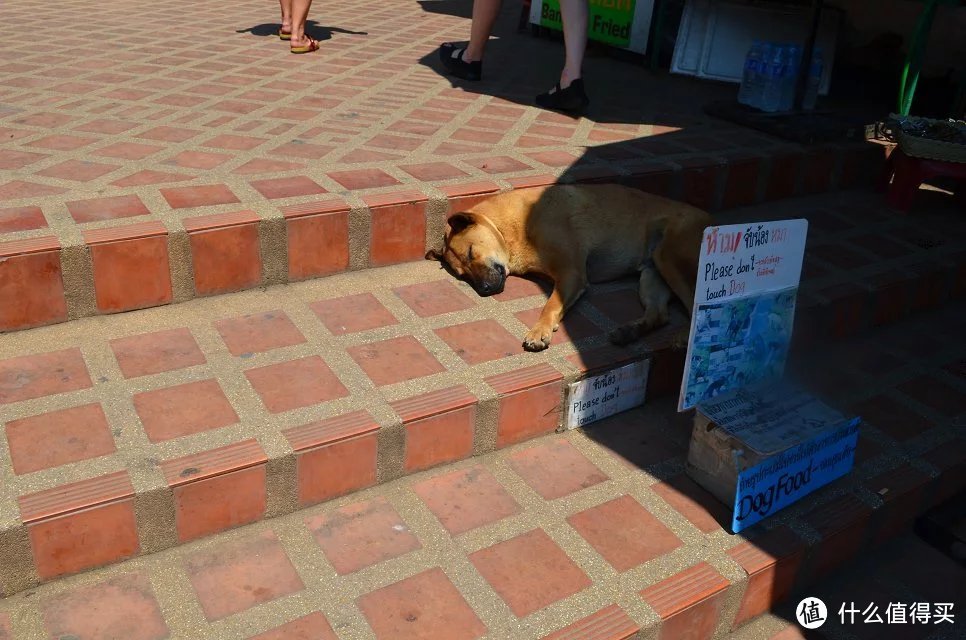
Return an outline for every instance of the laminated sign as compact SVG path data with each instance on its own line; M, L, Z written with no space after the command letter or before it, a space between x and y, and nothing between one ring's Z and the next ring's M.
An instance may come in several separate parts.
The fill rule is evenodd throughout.
M796 298L803 260L807 231L807 220L796 219L737 225L710 227L704 231L695 291L694 309L678 409L683 411L725 392L757 381L780 378L783 374L792 332Z

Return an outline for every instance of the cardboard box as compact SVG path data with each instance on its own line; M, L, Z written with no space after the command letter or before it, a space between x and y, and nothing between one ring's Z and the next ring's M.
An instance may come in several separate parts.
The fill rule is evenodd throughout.
M737 532L758 522L851 471L858 435L859 418L848 418L795 385L780 380L754 384L720 395L697 406L686 468L689 476L733 509L732 531Z

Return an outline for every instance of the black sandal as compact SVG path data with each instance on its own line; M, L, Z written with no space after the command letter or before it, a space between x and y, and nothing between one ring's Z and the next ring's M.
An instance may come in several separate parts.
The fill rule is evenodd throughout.
M482 74L482 62L478 61L468 62L463 60L463 55L467 49L459 47L453 43L445 43L440 46L439 53L440 59L442 64L450 74L456 77L472 81L477 81L481 80Z
M546 109L575 114L582 113L589 105L589 99L585 92L582 79L574 79L567 88L561 89L559 83L550 91L536 96L535 102L539 106Z

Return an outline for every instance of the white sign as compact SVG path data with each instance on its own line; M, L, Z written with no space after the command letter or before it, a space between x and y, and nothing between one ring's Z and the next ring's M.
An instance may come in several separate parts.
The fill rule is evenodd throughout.
M586 425L607 417L635 407L644 404L650 360L643 360L626 365L603 374L572 383L569 387L567 411L565 424L568 429Z
M792 329L797 291L803 262L808 223L803 219L796 219L706 228L702 242L687 356L678 407L680 412L727 390L740 387L755 381L777 378L783 374Z

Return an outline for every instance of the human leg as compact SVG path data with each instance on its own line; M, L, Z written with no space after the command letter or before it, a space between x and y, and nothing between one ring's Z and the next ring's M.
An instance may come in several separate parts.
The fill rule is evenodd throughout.
M292 24L292 0L279 0L281 11L281 25L279 33L279 37L284 40L288 40L291 39Z
M293 53L304 53L316 50L319 47L317 42L305 34L305 27L312 0L289 0L292 4L292 25L291 46Z
M452 43L444 43L440 48L439 53L441 61L450 74L464 79L475 80L481 80L482 60L486 45L500 11L502 0L474 0L473 7L470 40L466 47L460 47Z
M584 90L582 78L582 64L586 48L588 19L588 0L560 0L561 13L564 34L566 58L559 82L553 89L536 97L536 104L544 108L578 114L587 108L589 100Z

